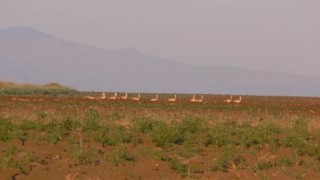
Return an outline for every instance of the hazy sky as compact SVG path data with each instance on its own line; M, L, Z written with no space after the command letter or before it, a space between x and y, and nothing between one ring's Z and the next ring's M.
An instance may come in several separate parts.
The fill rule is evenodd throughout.
M0 28L5 28L13 26L29 26L59 37L80 43L111 49L117 49L131 46L146 54L167 58L191 64L208 65L233 65L255 70L276 71L299 74L320 75L320 14L320 0L0 0Z

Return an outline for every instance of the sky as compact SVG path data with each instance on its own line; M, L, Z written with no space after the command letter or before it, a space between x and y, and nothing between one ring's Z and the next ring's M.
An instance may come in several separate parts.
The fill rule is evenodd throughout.
M313 75L320 76L320 17L320 0L314 0L53 0L0 0L0 29L17 26L28 26L61 38L80 43L108 49L119 49L127 47L132 47L143 53L195 65L223 65L236 66L259 71L270 71L304 75Z

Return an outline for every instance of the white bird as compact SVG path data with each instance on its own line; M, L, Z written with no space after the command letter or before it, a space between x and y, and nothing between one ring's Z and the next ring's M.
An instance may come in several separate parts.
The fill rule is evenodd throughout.
M128 94L126 92L125 95L120 97L120 99L126 100L127 98L128 100Z
M85 96L86 99L94 100L95 98L96 97L90 96Z
M190 98L190 102L196 102L196 98L194 94L191 100Z
M241 95L239 98L239 99L234 100L233 102L237 104L240 104L242 99Z
M225 102L229 104L231 101L232 103L232 97L234 96L230 95L230 99L223 100L225 101Z
M197 102L203 102L204 97L205 96L201 95L201 98L194 101Z
M114 96L109 97L108 99L113 100L117 99L117 91L116 93L115 91Z
M137 97L132 97L131 99L135 101L140 101L141 95L140 97L140 92Z
M156 98L151 98L150 100L151 102L155 102L159 100L158 95L157 93L155 97Z
M106 99L106 95L104 91L101 95L102 96L98 99L103 99L101 100Z
M170 98L166 101L171 102L175 102L177 99L177 95L175 94L174 98Z

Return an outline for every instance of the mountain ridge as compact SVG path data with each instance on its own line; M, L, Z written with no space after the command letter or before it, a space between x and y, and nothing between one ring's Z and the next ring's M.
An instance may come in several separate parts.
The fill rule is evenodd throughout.
M0 76L6 77L10 80L18 82L37 83L58 82L81 90L143 92L186 93L240 94L265 95L275 95L320 96L320 86L317 82L318 77L294 75L284 73L264 72L247 70L242 68L222 65L216 66L198 66L180 63L175 61L144 54L133 48L129 47L117 50L108 50L91 46L76 43L47 34L32 28L22 27L4 29L0 29Z

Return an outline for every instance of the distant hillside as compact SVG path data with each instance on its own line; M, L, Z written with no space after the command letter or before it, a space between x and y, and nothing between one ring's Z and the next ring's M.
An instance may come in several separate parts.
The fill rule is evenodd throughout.
M169 60L151 56L141 53L132 48L128 48L112 51L74 43L69 41L63 40L31 28L21 27L16 27L3 30L0 30L0 79L5 79L18 82L38 83L42 84L48 82L57 82L71 86L80 90L144 92L171 92L192 93L245 94L268 95L293 95L320 96L320 83L318 83L318 77L308 77L277 73L265 72L256 72L234 67L222 66L207 67L193 66L179 63Z
M6 81L0 81L0 95L48 95L52 96L63 95L71 95L78 94L78 91L68 87L63 86L57 83L51 83L43 85L27 84L23 84Z

